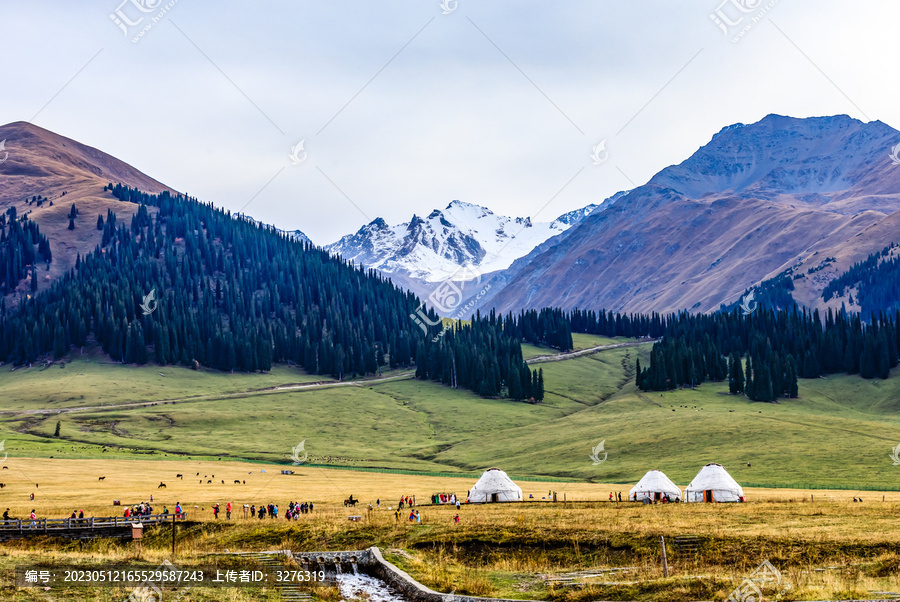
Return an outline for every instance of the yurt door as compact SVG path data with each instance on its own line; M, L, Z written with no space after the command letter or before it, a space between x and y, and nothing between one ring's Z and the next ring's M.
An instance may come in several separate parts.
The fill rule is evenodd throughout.
M492 493L491 496L491 502L498 502L499 500L499 494L497 493Z
M710 503L713 502L713 491L711 490L705 490L704 493L704 502Z

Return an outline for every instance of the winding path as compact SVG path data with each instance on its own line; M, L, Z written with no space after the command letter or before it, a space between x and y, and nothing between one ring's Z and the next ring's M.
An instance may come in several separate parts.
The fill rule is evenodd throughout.
M537 356L526 360L526 364L533 364L560 361L594 354L602 351L620 348L633 347L656 342L659 339L648 339L650 338L637 341L603 345L576 351L554 354Z

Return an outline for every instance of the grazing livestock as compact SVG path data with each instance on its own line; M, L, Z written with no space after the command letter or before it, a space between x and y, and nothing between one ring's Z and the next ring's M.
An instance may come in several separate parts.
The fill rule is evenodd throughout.
M224 480L221 480L221 483L224 484Z
M240 480L235 480L234 483L237 484L241 484Z
M166 484L164 482L160 482L158 488L166 488Z
M208 481L207 479L207 484L211 484L212 482L212 481L210 478Z
M5 483L0 483L0 489L5 488Z
M180 474L176 474L176 478L179 478L183 480L183 475L179 473Z
M98 478L98 481L102 481L105 480L106 477L104 476L102 476Z

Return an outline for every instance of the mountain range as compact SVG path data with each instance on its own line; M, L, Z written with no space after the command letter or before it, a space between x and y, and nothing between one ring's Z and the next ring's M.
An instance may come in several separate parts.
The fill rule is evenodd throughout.
M726 126L686 161L659 171L647 184L607 201L571 229L543 243L490 281L490 291L473 310L517 311L549 306L634 312L710 311L738 300L742 293L768 279L785 274L792 279L794 300L812 308L849 306L849 294L826 302L821 295L826 284L867 256L900 239L900 165L893 150L900 141L900 132L878 121L864 123L844 115L801 119L770 115L755 124Z
M478 205L454 200L443 210L436 209L423 218L415 215L407 222L391 226L381 218L377 218L354 233L326 246L327 250L354 262L390 275L397 274L426 283L435 283L452 276L464 266L473 268L482 275L508 268L514 260L526 254L543 241L563 232L586 216L598 206L593 204L560 216L552 222L534 222L528 217L509 217L496 214L489 209Z
M858 262L900 240L900 161L893 150L900 142L900 132L879 121L865 123L847 116L798 118L770 115L756 123L728 125L682 163L662 169L645 184L545 222L494 214L490 209L457 200L422 217L414 214L409 221L393 225L380 218L324 247L330 253L376 271L424 299L444 280L476 275L484 291L470 311L517 311L548 306L633 312L711 311L733 303L758 284L779 276L790 279L793 298L806 307L854 307L851 289L826 301L821 293L827 284ZM18 122L0 127L8 156L0 165L0 211L15 205L19 215L27 214L48 237L54 260L39 282L43 288L74 266L76 255L89 253L100 241L101 231L91 228L66 229L71 203L88 216L123 210L122 202L103 188L115 182L153 194L174 190L103 152L28 123ZM296 240L310 242L300 229L281 233Z

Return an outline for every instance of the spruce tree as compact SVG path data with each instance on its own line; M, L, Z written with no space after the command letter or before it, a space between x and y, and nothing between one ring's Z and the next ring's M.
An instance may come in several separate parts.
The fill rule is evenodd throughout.
M732 354L729 358L728 362L729 370L729 393L733 395L738 394L738 388L736 376L735 367L734 355Z
M875 377L877 373L876 359L875 354L875 347L873 337L870 332L865 334L863 349L860 359L859 366L859 373L862 378L870 379Z
M511 366L509 369L510 377L508 380L508 394L511 399L518 401L522 400L523 398L521 379L519 375L518 371L514 371Z
M743 365L741 356L735 353L734 355L735 367L735 376L737 383L737 393L742 394L745 392L746 383L745 380Z
M635 376L635 383L636 387L641 388L641 381L642 377L641 366L639 358L636 361Z
M788 355L786 361L787 398L797 398L799 395L797 372L795 362L793 356Z

